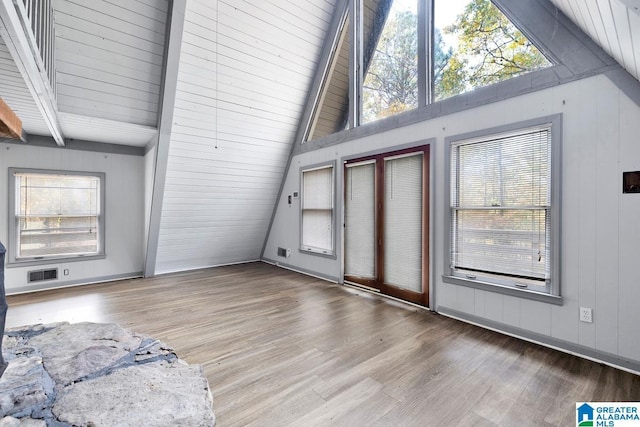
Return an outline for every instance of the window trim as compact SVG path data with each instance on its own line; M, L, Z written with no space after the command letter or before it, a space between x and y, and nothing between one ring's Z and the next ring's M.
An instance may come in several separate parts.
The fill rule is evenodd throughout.
M9 187L8 200L8 235L7 268L15 267L54 264L58 264L62 262L69 262L102 259L106 258L105 242L106 238L105 232L106 214L106 174L102 172L72 171L66 170L39 169L29 168L16 168L12 167L8 169ZM17 259L17 233L15 209L16 205L16 183L15 174L18 173L69 176L69 175L98 177L100 181L100 211L98 217L98 253L85 255L81 254L75 255L52 255L34 258L32 257L21 259Z
M300 185L299 231L299 252L301 253L323 257L333 259L337 259L337 253L336 249L337 237L336 192L337 179L336 172L336 161L331 161L300 167L299 173ZM332 246L331 250L326 252L303 246L303 226L304 186L304 173L327 168L331 168L332 181L331 186L332 195L331 196L332 203L331 216L331 224Z
M443 278L443 282L524 298L555 304L562 305L561 288L561 226L560 222L561 204L562 125L562 114L555 114L501 126L445 137L445 193L444 214L445 222ZM451 242L451 234L447 231L451 229L451 154L452 144L464 140L481 139L489 139L496 136L538 126L550 125L551 137L551 210L551 283L548 293L530 289L524 289L484 280L465 278L454 275L450 264Z

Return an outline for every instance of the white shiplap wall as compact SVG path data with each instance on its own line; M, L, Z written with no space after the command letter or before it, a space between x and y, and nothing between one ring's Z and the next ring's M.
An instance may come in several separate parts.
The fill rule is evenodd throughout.
M619 0L551 0L551 2L576 24L631 74L640 81L640 15L627 7Z
M41 113L23 79L21 74L8 49L3 39L0 37L0 96L5 102L22 121L23 129L30 134L49 135L49 130L47 125L43 118Z
M88 2L79 0L54 0L56 31L56 56L58 108L62 112L148 126L156 126L166 30L167 0L93 0Z
M640 275L640 196L635 194L622 194L622 172L640 170L640 145L637 137L640 133L640 108L603 74L593 77L461 112L295 156L289 171L265 252L265 258L286 263L298 269L339 279L341 275L342 245L337 243L338 259L334 260L298 252L300 207L297 199L292 207L287 204L286 197L299 189L299 168L319 163L430 138L437 138L432 150L432 263L431 280L435 285L436 308L454 310L508 326L631 360L640 363L640 341L638 337L640 289L637 282ZM444 246L445 184L445 137L558 113L563 113L562 211L561 291L564 303L560 306L449 284L442 281L444 257L448 252ZM594 323L579 322L580 306L593 308ZM290 258L277 257L277 246L292 249ZM342 182L339 170L337 212L341 212Z
M300 3L284 0L217 1L191 0L187 4L180 59L178 81L162 211L156 267L156 273L190 269L258 259L294 136L333 10L333 1L307 2Z
M141 274L143 266L144 214L144 157L70 150L53 147L37 147L26 144L14 144L0 143L0 201L0 241L6 244L8 240L8 211L5 204L9 197L8 190L8 167L15 167L60 170L104 172L106 176L106 197L105 218L106 222L105 259L48 264L47 268L59 268L59 279L35 284L43 287L54 287L107 280L113 278L137 276ZM29 267L11 267L5 269L5 282L7 293L24 291L27 285L27 271L40 269L37 265ZM69 269L69 275L63 276L63 269Z

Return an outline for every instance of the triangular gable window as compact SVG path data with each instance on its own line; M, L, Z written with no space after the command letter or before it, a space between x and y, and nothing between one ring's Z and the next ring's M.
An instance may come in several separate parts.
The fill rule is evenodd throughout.
M330 57L330 62L326 72L325 80L322 86L317 109L308 132L307 140L311 140L343 130L347 127L348 117L349 85L349 48L350 44L349 23L347 16L343 16L343 24L339 31L334 48L335 50Z
M338 28L338 34L331 34L337 41L324 68L324 78L318 94L314 94L315 102L304 140L312 140L346 129L349 125L349 118L357 117L350 125L355 126L391 116L482 87L553 65L534 45L490 0L348 0L352 6L343 10L342 23ZM361 1L361 18L354 29L350 28L349 11ZM350 102L350 84L359 88L354 99L360 99L360 103ZM356 45L361 44L361 50L352 48L352 39L355 34ZM349 53L361 51L361 58L351 58ZM433 29L421 34L420 27ZM360 66L349 65L354 59ZM355 72L361 66L362 74ZM432 46L428 50L419 46ZM430 51L433 58L426 58ZM426 24L433 21L433 26Z
M511 78L552 65L549 61L503 13L489 0L436 0L434 6L434 100L436 101Z

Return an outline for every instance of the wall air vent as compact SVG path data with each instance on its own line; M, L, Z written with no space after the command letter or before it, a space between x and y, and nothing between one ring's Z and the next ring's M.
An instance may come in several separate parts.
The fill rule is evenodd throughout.
M58 269L45 269L47 270L28 271L28 283L37 282L41 281L54 280L58 278Z
M287 257L287 250L284 248L278 247L277 251L277 255L281 257Z

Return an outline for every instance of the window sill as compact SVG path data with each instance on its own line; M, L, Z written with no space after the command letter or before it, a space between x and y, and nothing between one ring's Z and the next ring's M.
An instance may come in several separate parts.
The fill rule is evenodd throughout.
M316 250L311 249L299 248L299 253L300 253L322 257L332 259L336 259L336 254L333 252L323 252Z
M442 277L444 282L448 283L502 294L516 297L526 299L562 306L564 304L561 296L538 292L526 289L518 289L506 286L458 277L443 275Z
M61 264L70 262L87 261L106 259L106 254L99 254L97 255L81 255L65 257L44 257L40 259L34 259L18 260L8 261L6 265L7 268L15 268L24 267L45 265L56 264Z

